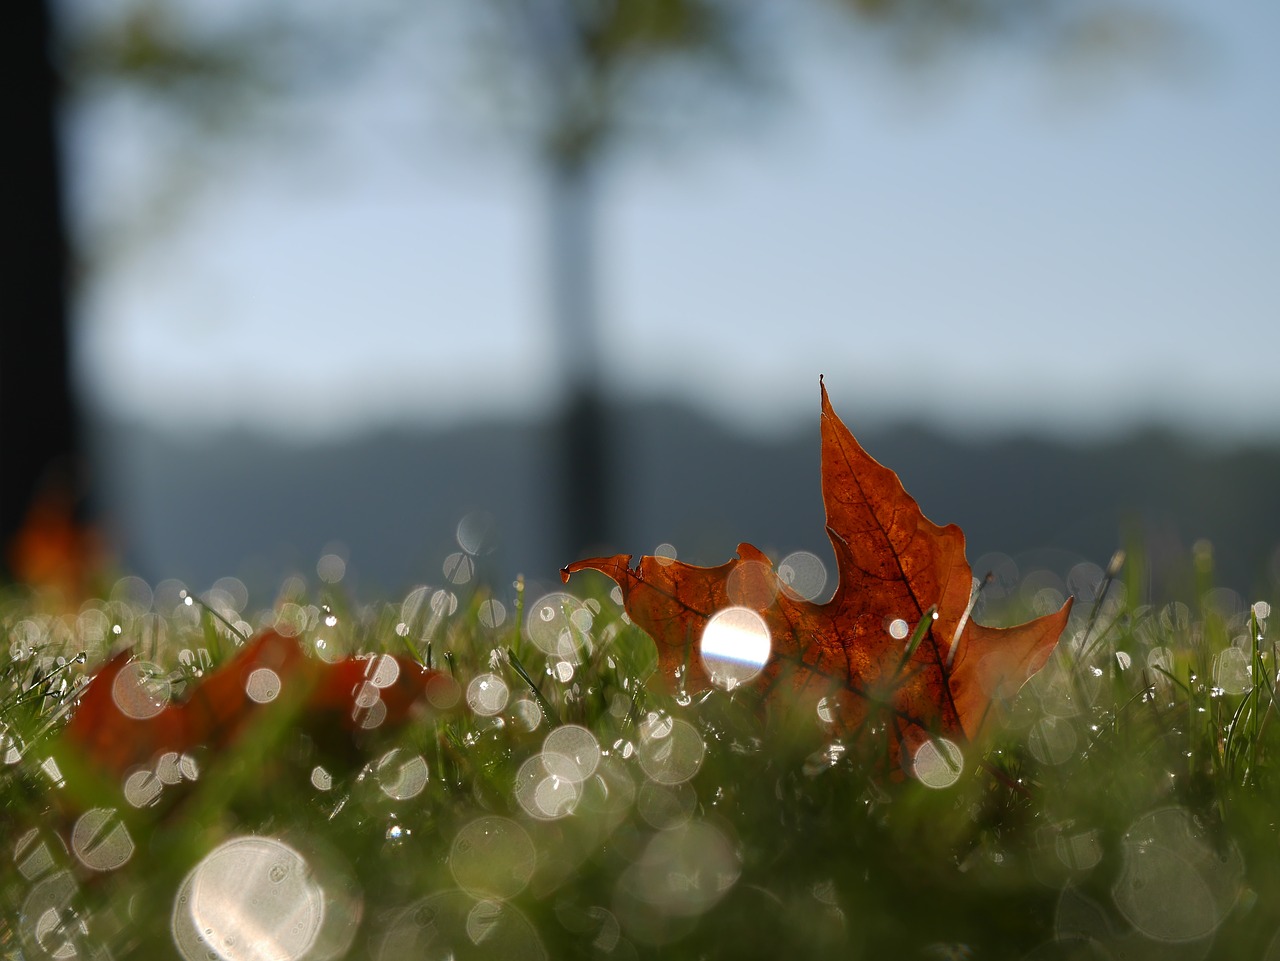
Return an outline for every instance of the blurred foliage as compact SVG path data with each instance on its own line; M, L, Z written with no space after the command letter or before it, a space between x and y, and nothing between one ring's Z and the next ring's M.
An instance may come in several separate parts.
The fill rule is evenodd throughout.
M409 83L427 80L420 97L452 99L461 114L493 113L538 155L555 165L578 166L590 163L625 134L652 135L668 117L685 115L693 104L744 101L758 107L768 91L785 87L786 62L807 56L795 20L835 14L832 33L860 58L880 47L907 73L966 50L981 52L988 43L1025 48L1046 64L1156 61L1184 44L1190 32L1171 12L1138 3L1089 0L818 0L803 6L723 0L488 0L425 8L390 0L347 10L301 4L207 8L174 0L136 0L107 7L62 0L60 63L74 103L121 93L141 97L191 135L216 134L235 142L235 123L256 127L266 113L278 121L282 113L340 101L348 88L400 58L410 63ZM412 75L420 67L449 63L460 75L443 80L440 72Z

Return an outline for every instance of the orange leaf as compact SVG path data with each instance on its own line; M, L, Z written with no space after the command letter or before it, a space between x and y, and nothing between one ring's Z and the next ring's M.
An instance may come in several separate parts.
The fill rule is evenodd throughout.
M127 649L116 655L99 670L82 693L72 717L60 735L57 753L69 754L117 783L133 769L150 766L167 753L182 755L203 749L218 753L238 738L271 703L286 692L303 689L300 723L345 728L351 735L402 723L431 684L448 681L438 673L393 655L345 659L332 664L307 658L297 641L268 630L248 642L231 660L195 684L189 698L170 704L165 681L154 679Z
M632 569L630 555L582 560L563 568L562 578L587 568L605 573L620 585L626 612L657 642L660 672L680 679L689 692L704 688L712 681L731 687L766 636L771 650L761 672L772 702L786 704L778 685L786 678L795 694L823 701L821 714L853 736L886 723L895 756L903 743L913 751L932 736L977 738L996 698L1011 694L1046 661L1066 623L1072 600L1055 613L1009 629L983 627L968 617L977 585L965 557L963 532L955 525L940 527L927 520L895 474L868 455L832 410L823 385L821 434L822 476L827 531L835 553L839 583L832 599L820 604L799 597L785 585L765 555L750 544L739 545L737 558L715 568L695 567L666 558L646 556ZM706 649L714 633L714 654ZM707 625L720 613L713 631Z

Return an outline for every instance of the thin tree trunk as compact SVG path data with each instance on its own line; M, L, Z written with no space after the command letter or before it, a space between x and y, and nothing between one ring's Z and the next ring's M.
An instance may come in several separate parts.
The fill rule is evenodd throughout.
M595 213L595 171L590 161L560 161L549 163L549 260L552 317L556 334L555 349L559 362L560 406L556 428L556 487L560 500L561 548L566 563L586 551L616 546L613 513L615 496L609 419L600 373L598 277L596 266Z

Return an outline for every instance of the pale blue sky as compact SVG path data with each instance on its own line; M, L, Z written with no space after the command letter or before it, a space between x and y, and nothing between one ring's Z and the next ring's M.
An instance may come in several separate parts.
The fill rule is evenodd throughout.
M634 151L609 169L601 213L604 375L622 397L666 393L690 399L745 427L763 429L816 416L819 372L845 420L916 417L979 431L1021 428L1074 435L1151 419L1229 434L1280 437L1280 57L1280 6L1265 0L1195 8L1203 42L1184 68L1070 79L1015 55L986 56L914 93L883 84L888 72L842 65L838 44L816 45L795 70L794 90L750 124L732 122L675 150ZM543 302L541 189L532 171L483 136L452 136L464 126L439 103L425 103L417 128L418 90L350 96L361 111L339 116L341 161L316 160L314 148L219 158L219 172L169 225L108 252L84 297L79 358L94 405L157 423L195 427L242 423L305 437L390 421L436 423L472 415L545 409L554 398L556 364ZM80 192L96 210L120 210L143 192L150 142L127 108L81 118Z

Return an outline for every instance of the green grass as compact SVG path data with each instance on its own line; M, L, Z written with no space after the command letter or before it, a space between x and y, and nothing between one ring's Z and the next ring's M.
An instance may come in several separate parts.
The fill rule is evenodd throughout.
M959 780L940 790L885 770L883 744L835 741L812 709L758 704L751 690L678 697L647 681L657 659L650 639L625 621L601 579L586 602L555 602L552 619L568 645L548 656L526 629L544 606L540 598L455 589L456 608L424 591L394 602L358 605L329 587L315 594L292 581L272 609L247 616L220 594L208 599L240 631L286 623L313 653L389 652L416 657L455 678L462 702L337 754L284 704L221 756L197 756L151 806L133 807L114 788L75 806L44 763L87 672L114 646L131 641L178 695L237 649L229 626L163 590L124 580L104 598L67 613L15 588L0 603L0 810L0 955L25 958L295 957L309 943L307 958L739 958L752 957L1048 959L1280 959L1280 721L1275 712L1276 650L1265 607L1210 588L1203 570L1176 602L1147 605L1134 566L1100 598L1102 571L1084 571L1085 591L1055 656L1010 705L1006 725L985 745L967 746ZM1053 602L1063 587L1036 573L985 597L984 623L1012 623ZM253 944L254 920L271 919L273 945Z

